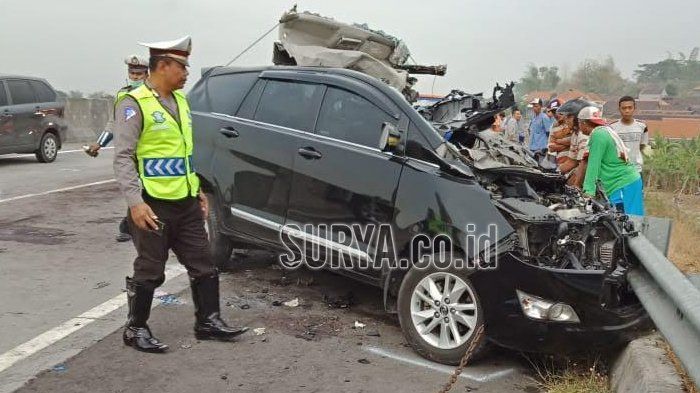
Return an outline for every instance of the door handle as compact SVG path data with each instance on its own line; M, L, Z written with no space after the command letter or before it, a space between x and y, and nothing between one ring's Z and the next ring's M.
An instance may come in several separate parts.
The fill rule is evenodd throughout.
M38 117L42 118L46 116L46 114L40 111L37 111L32 114L36 117Z
M314 149L313 147L303 147L305 148L300 148L298 151L299 155L305 158L310 159L318 159L322 158L322 154Z
M228 138L235 138L239 136L239 132L232 127L228 126L226 127L221 127L219 131L220 133Z

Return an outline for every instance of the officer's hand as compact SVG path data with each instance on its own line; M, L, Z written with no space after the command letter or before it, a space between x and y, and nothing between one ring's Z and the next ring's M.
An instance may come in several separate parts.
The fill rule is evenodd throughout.
M98 153L101 147L99 144L93 144L89 146L90 147L86 150L86 154L87 154L92 157L97 157L99 153Z
M204 220L208 220L209 206L208 199L204 193L200 192L199 195L199 200L200 208L201 208Z
M157 217L150 207L145 203L141 203L130 207L130 211L131 217L134 223L139 229L146 230L157 230L158 226L155 221Z

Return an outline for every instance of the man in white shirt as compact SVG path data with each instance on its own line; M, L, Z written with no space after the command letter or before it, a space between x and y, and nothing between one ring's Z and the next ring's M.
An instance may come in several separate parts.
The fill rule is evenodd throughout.
M526 134L526 127L522 119L522 115L520 109L514 108L511 115L505 121L503 125L504 133L504 137L509 141L518 143L523 144L525 140Z
M635 99L629 96L625 96L619 99L619 110L621 115L621 119L609 125L619 136L624 143L628 150L629 161L634 164L640 174L642 170L643 160L642 149L649 144L649 139L647 127L645 123L633 118L636 111L636 104Z

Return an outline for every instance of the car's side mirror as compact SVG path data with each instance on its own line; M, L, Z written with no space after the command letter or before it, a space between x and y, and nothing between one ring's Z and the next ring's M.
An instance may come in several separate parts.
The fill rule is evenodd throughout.
M387 122L383 122L382 127L381 134L379 144L379 149L383 151L390 151L399 145L401 135L400 133L394 124Z

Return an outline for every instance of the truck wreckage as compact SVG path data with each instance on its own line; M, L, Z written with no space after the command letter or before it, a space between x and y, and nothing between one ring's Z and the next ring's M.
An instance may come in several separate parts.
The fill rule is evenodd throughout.
M274 43L273 60L274 65L289 65L331 67L352 69L378 78L401 92L409 102L415 101L418 95L413 86L418 80L410 74L445 75L447 69L445 65L427 66L406 63L411 57L409 49L402 40L378 30L372 30L366 25L349 25L332 19L308 12L298 13L294 10L281 15L279 31L279 42Z

